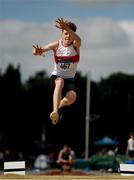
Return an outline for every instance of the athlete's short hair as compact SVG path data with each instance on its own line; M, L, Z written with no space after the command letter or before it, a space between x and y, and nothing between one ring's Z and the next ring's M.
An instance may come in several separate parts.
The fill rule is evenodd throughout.
M75 25L76 24L70 21L65 21L66 25L73 31L76 32L77 28L77 26Z

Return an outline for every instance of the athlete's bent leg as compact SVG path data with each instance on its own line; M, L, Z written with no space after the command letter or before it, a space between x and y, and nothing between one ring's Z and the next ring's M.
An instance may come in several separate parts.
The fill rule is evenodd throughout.
M75 102L76 98L77 97L76 92L75 92L72 90L71 90L67 92L64 98L60 101L59 108L63 108L61 107L66 106L73 104Z

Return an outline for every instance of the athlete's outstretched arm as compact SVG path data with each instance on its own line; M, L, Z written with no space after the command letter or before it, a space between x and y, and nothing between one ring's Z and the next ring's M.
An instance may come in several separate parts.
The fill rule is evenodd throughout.
M39 55L40 56L45 52L52 50L55 50L58 44L58 42L54 42L50 43L44 46L34 45L33 46L34 50L33 48L33 54L35 55Z
M74 44L78 49L80 47L81 43L81 39L79 35L68 27L66 23L67 22L62 19L64 18L58 18L58 20L56 20L56 27L60 29L66 30L72 37L74 40Z

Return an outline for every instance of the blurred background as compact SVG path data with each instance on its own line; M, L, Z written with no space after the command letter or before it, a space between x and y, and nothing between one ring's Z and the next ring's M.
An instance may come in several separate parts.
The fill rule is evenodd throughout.
M134 29L134 1L130 0L86 0L82 1L76 0L14 0L0 0L0 120L0 143L1 161L8 160L20 160L25 159L29 167L33 167L36 157L42 153L48 156L52 161L56 160L59 151L64 143L69 143L76 153L76 158L84 160L85 156L86 113L87 91L87 72L90 72L90 89L88 102L90 103L89 110L90 111L89 124L90 128L88 136L89 142L88 150L89 152L89 158L101 151L103 153L111 150L115 151L118 146L118 154L122 155L126 154L127 139L129 138L129 132L134 131L134 60ZM82 40L81 55L81 60L78 66L78 71L76 75L76 87L78 95L77 101L72 106L67 107L63 115L63 120L55 126L52 125L49 116L52 109L52 93L49 84L49 79L53 66L53 54L48 52L45 58L41 57L34 57L32 54L32 45L35 44L43 45L49 42L55 41L60 38L60 33L59 29L55 28L55 21L59 16L76 23L78 29L77 31ZM107 144L99 144L96 142L104 138L110 138L117 143ZM82 169L88 165L81 165ZM94 168L99 168L92 164Z

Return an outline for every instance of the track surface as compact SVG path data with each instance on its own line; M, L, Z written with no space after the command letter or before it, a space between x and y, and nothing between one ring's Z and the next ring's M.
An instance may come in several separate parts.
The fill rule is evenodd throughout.
M0 176L0 180L5 180L5 179L9 180L13 180L13 179L17 180L21 179L28 180L134 180L134 176L122 176L118 173L109 173L94 171L89 171L89 173L86 173L82 171L74 171L70 173L64 173L60 171L49 171L45 172L26 172L26 175L7 174L5 175L1 174Z
M134 180L134 176L132 177L133 176L129 177L126 177L118 175L104 176L103 175L101 176L89 175L85 176L81 176L71 175L73 176L67 175L37 175L39 176L35 175L31 176L32 175L19 176L21 175L3 175L5 176L0 176L0 180L2 180L6 179L11 180L15 179L17 180L21 179L28 180L132 180L132 179Z

